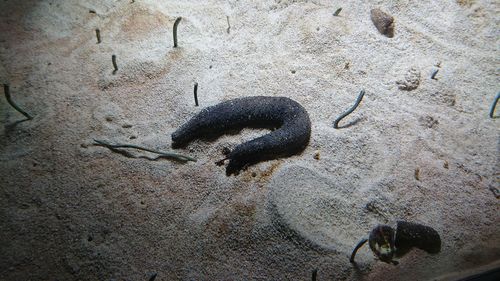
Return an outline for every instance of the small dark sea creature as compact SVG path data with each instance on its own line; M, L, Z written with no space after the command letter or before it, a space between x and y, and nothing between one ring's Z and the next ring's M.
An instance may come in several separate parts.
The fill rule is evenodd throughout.
M368 239L365 238L360 241L353 251L350 260L353 264L357 250L363 246L368 240L370 248L373 252L381 261L398 265L397 261L393 260L394 257L401 257L410 251L414 247L421 249L431 254L439 253L441 248L441 240L439 234L433 228L419 224L403 221L398 221L395 231L391 226L385 225L377 225L371 232Z
M276 97L256 96L230 100L204 109L172 134L172 148L181 147L186 145L191 141L195 139L212 136L217 137L227 132L249 127L258 128L278 128L270 133L237 146L222 161L230 159L226 169L226 175L236 174L245 167L262 161L290 156L301 152L308 144L311 132L311 125L308 113L300 104L286 97Z
M390 38L394 37L394 18L390 15L377 8L371 10L371 19L375 26L381 34L382 34Z

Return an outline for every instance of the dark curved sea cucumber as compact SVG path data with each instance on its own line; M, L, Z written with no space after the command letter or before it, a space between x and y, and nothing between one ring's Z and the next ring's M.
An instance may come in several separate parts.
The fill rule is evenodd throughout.
M270 133L237 146L227 156L229 163L226 168L226 175L236 174L245 167L259 162L293 155L303 151L309 142L311 131L311 122L307 112L298 102L286 97L277 97L255 96L230 100L204 109L172 134L172 148L186 146L192 140L209 136L217 137L233 130L241 129L245 127L262 128L278 128Z
M428 226L423 225L404 221L397 221L397 227L395 238L395 246L397 249L397 255L401 256L407 253L413 247L421 249L431 254L435 254L440 252L441 248L441 240L439 235L437 231L432 228Z

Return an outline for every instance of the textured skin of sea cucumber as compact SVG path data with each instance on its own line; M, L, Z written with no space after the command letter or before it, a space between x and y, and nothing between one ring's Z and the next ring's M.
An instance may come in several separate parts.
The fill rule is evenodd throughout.
M245 127L262 128L278 128L270 133L237 146L228 155L229 162L226 168L226 175L236 174L245 167L259 162L293 155L302 152L309 142L311 131L311 123L307 111L298 103L288 97L277 97L255 96L230 100L204 109L172 134L172 147L176 148L185 146L192 140L211 136L218 137L230 131L241 129Z
M441 251L441 240L438 232L431 227L415 223L408 222L402 221L397 221L397 228L395 240L395 245L398 252L398 256L402 256L407 252L413 247L416 247L425 251L431 254L435 254Z

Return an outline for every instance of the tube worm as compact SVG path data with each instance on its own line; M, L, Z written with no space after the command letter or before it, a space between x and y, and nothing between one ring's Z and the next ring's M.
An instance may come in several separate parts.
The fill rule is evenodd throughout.
M20 108L12 99L10 93L9 85L7 84L3 84L4 89L4 93L7 101L12 107L20 113L24 115L27 119L28 120L32 120L33 118L32 116Z
M344 118L348 115L350 114L358 107L364 96L365 92L364 90L361 90L355 103L352 107L338 117L334 122L334 127L335 129L339 129L338 123Z
M496 97L490 109L490 113L489 114L490 118L495 118L494 115L495 109L499 99L500 99L500 92L498 92Z
M99 29L95 29L96 36L97 40L97 44L101 43L101 42L100 30Z
M118 70L118 68L116 60L116 55L113 54L112 57L112 63L114 68L113 73L114 75Z
M174 46L172 47L176 48L177 46L177 29L178 25L180 22L182 18L183 17L180 17L176 18L176 19L174 23L173 30L173 36Z
M354 263L355 256L357 252L368 240L367 238L362 238L364 239L360 240L353 251L350 258L350 262L353 263Z
M198 84L197 81L194 85L194 94L195 106L199 106L198 99L197 91L198 87Z
M262 161L290 156L303 151L309 142L311 131L311 125L308 113L300 104L286 97L276 97L256 96L230 100L204 109L172 134L172 147L176 148L185 146L192 140L211 136L217 137L227 132L249 127L258 128L278 128L270 133L237 146L227 156L224 160L230 159L226 169L226 175L236 174L245 167Z

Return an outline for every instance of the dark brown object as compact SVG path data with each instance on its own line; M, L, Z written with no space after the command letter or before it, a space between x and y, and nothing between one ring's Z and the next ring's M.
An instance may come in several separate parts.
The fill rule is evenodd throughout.
M394 18L390 15L377 8L371 10L371 19L375 26L381 34L382 34L390 38L394 37Z
M413 247L421 249L431 254L435 254L439 252L441 248L441 240L439 235L436 230L430 227L420 224L403 221L398 221L396 233L395 240L394 244L397 250L397 255L401 256L405 254Z
M414 176L416 180L420 181L420 170L421 169L417 168L415 170Z
M172 134L172 148L184 147L194 140L201 138L218 137L226 133L247 127L256 128L276 128L272 132L236 146L223 160L216 162L223 165L224 160L230 159L226 169L226 175L238 174L242 170L248 166L260 162L294 155L303 151L309 142L311 131L311 124L309 116L305 108L292 99L285 97L252 96L230 100L221 103L204 109L174 132Z

